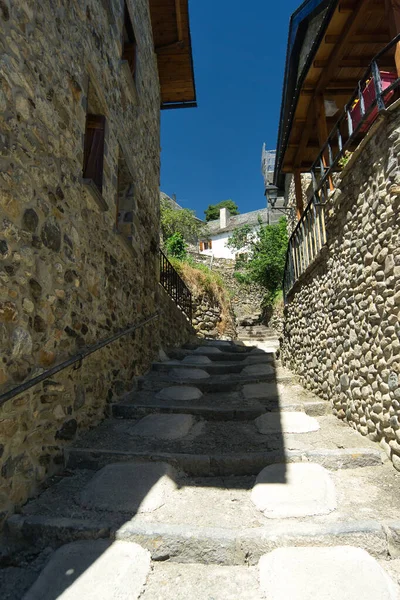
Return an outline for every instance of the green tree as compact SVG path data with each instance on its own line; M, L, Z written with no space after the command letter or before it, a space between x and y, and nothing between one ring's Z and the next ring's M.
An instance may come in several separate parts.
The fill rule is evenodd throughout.
M252 235L253 227L245 224L234 229L231 236L226 244L229 247L237 251L241 250L249 245Z
M161 215L160 214L161 232L162 238L164 242L169 238L178 232L182 236L184 240L190 241L196 239L199 234L202 224L196 217L194 211L185 208L181 209L174 208L170 200L166 198L161 199L160 207Z
M238 215L239 213L238 207L236 203L232 200L224 200L217 204L213 205L209 205L205 211L206 221L210 221L219 219L220 213L220 208L228 208L228 209L232 215Z
M240 277L244 281L252 281L258 283L265 289L266 293L264 300L264 306L272 305L281 289L285 265L288 242L287 225L286 217L282 217L277 224L263 226L261 225L256 233L251 235L247 235L248 253L249 259L244 266L244 274ZM243 235L247 232L242 228L236 228L229 244L232 248L234 241L238 244L234 247L239 250L243 247Z
M182 261L187 257L186 246L183 236L179 233L175 233L165 241L165 246L168 256L176 258Z

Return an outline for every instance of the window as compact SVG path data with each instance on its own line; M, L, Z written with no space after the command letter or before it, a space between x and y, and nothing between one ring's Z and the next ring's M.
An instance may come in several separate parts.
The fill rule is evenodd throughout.
M209 250L213 249L212 248L212 241L210 240L208 241L200 242L200 251Z
M86 118L85 138L84 147L84 155L83 178L92 180L100 192L102 192L103 182L104 139L105 133L105 117L102 115L88 114Z
M123 46L122 59L128 61L129 68L133 78L135 77L136 68L136 64L137 46L134 31L129 12L126 2L124 2L124 16L123 39Z

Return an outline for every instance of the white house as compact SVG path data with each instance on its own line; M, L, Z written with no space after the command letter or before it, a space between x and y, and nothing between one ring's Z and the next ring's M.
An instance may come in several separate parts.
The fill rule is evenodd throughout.
M235 228L245 225L251 225L253 234L257 231L261 222L264 226L269 223L269 209L267 208L239 215L231 215L227 207L220 209L220 219L208 222L199 244L199 250L201 254L215 257L216 258L235 259L237 252L227 246L227 242L232 235Z

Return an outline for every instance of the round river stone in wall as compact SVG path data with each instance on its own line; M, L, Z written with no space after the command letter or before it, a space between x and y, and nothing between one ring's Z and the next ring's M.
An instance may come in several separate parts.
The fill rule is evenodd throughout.
M182 361L182 363L192 365L206 365L211 364L212 361L206 356L196 356L190 355L185 357Z
M204 395L199 388L188 386L172 386L170 387L164 388L159 392L155 396L157 400L176 401L192 401L200 399Z
M278 464L269 466L262 470L258 476L251 494L252 503L268 518L279 518L302 517L327 514L336 509L336 497L334 485L327 470L319 465L311 463L290 463L286 464Z
M195 419L192 415L180 414L155 414L146 416L136 423L133 427L129 427L127 432L132 435L167 440L173 440L185 437L195 423Z
M84 508L127 513L133 517L135 513L151 512L163 505L176 488L175 479L177 474L168 464L159 462L149 463L120 463L108 465L99 471L89 482L80 494L78 501Z
M183 380L201 380L209 378L211 376L205 371L200 369L180 368L174 368L170 374L170 378L174 379Z
M302 412L278 412L276 413L268 413L262 415L255 420L255 424L259 432L262 434L281 433L305 433L318 431L320 427L318 421L314 418L309 416Z
M378 562L362 549L349 546L338 546L333 548L321 547L297 547L279 548L266 555L262 556L259 562L260 586L265 596L270 600L398 600L399 596L398 587L390 578Z

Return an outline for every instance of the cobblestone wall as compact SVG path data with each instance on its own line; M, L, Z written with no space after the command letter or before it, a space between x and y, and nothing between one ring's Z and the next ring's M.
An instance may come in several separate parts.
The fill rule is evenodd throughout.
M135 82L121 65L123 4L120 0L4 1L0 5L0 394L87 346L157 312L157 254L159 223L159 85L147 0L128 0L138 48ZM121 339L85 360L80 370L67 370L0 407L0 519L15 505L21 504L43 479L61 467L63 444L74 438L80 428L94 425L103 418L107 404L129 388L135 375L143 374L158 352L160 342L173 344L174 329L165 337L161 318L157 325L148 325L130 337ZM103 114L106 120L102 198L95 195L81 183L86 112ZM121 172L131 200L129 236L117 233L117 200Z
M285 364L296 372L305 386L331 402L334 414L345 420L360 433L381 444L391 458L395 467L400 470L400 198L400 113L393 110L376 131L371 133L344 171L328 212L327 229L328 241L311 272L305 274L292 291L285 312L285 323L282 344L282 358Z

